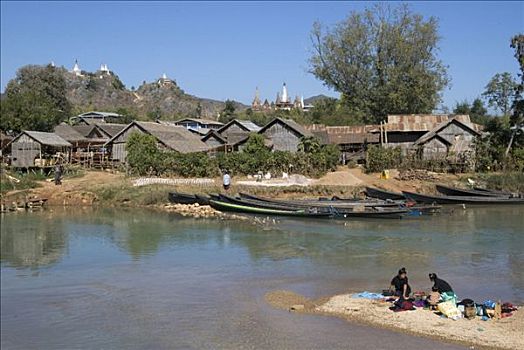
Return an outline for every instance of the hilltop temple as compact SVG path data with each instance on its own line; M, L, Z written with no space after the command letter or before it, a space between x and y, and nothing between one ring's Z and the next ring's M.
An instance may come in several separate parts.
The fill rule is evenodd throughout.
M304 104L303 95L301 98L297 95L292 102L288 93L286 84L284 81L281 92L277 92L276 101L269 103L266 98L263 104L260 99L258 87L256 88L255 97L252 103L252 109L255 111L282 110L299 109L303 111L308 111L312 106Z
M75 60L75 63L72 69L71 73L75 74L77 76L82 76L81 70L78 63L78 60Z
M172 86L170 85L175 85L174 81L168 78L166 74L164 72L162 76L157 82L158 86L163 87Z

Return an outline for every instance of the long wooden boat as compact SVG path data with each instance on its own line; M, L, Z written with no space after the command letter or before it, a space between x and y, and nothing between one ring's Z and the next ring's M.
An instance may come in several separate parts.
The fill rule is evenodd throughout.
M477 191L491 193L495 195L507 196L510 197L514 195L510 192L497 190L487 189L479 187L474 187L473 189Z
M325 200L290 200L272 199L251 195L244 193L238 193L242 199L247 199L260 201L287 205L310 206L324 206L338 208L350 208L355 206L376 207L397 207L403 203L393 201L371 200L344 201L332 200L329 201Z
M211 197L206 195L195 194L195 198L196 198L198 204L201 205L208 205L210 204L209 200L210 202Z
M420 203L425 203L432 204L430 203L443 204L492 204L496 205L503 204L524 204L524 199L520 198L513 198L491 197L479 197L471 196L473 197L461 196L447 196L431 195L415 193L411 192L403 191L403 194L408 198Z
M365 187L365 192L368 197L381 199L384 200L404 200L405 198L403 194L401 193L392 192L376 188L369 187Z
M335 208L331 206L312 206L292 204L287 205L279 203L274 203L254 200L231 197L232 196L221 195L222 201L234 204L252 207L279 210L306 210L310 212L327 213L331 214L336 218L399 218L411 211L411 208L403 208L399 207L395 208L369 207L362 207L360 208L353 206L349 208Z
M260 208L230 203L220 201L210 200L210 204L214 209L225 212L237 212L253 214L269 215L280 216L301 217L314 218L328 218L333 215L330 213L326 213L310 212L307 210L280 210L276 209Z
M465 196L494 197L501 197L503 196L509 199L509 195L507 196L486 191L479 191L472 189L471 190L467 189L463 189L445 186L443 185L436 185L437 191L445 195L450 196Z
M194 194L189 194L177 192L170 192L168 198L170 202L180 204L193 204L197 203L197 199Z

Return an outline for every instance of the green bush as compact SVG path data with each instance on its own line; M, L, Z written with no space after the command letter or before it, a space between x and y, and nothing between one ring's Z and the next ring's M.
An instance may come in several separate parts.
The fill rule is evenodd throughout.
M127 146L127 160L131 172L138 175L155 174L172 174L185 177L211 177L219 175L221 169L227 169L234 175L242 175L255 174L260 171L278 174L285 172L290 172L313 176L320 176L331 170L335 170L339 160L339 149L332 145L306 147L310 152L300 152L294 153L282 151L271 151L265 146L263 136L256 134L252 134L241 152L225 153L218 154L215 158L205 153L195 153L183 154L176 152L158 150L155 138L149 135L135 133L130 136Z
M387 169L398 168L401 164L401 149L397 147L398 148L385 148L378 146L374 145L370 145L367 150L366 163L366 172L380 172Z

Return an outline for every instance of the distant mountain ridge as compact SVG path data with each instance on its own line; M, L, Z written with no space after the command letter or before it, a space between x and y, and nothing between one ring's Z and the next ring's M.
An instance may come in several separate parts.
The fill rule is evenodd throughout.
M310 104L314 105L317 102L324 99L335 99L337 98L327 96L322 94L313 96L306 98L304 100L304 104Z
M152 119L161 118L169 120L184 117L199 117L211 119L217 119L219 114L225 107L225 102L206 98L202 98L185 93L177 84L175 80L170 79L164 76L156 81L149 83L145 82L135 90L127 89L116 74L110 71L82 72L78 74L68 71L64 67L56 69L61 70L66 81L67 91L67 97L72 104L75 112L80 113L92 110L114 111L125 110L129 113L142 119ZM248 107L235 101L236 110L242 110Z

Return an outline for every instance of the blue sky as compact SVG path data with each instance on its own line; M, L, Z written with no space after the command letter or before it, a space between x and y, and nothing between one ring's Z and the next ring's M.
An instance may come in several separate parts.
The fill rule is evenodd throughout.
M314 20L331 25L345 18L351 10L360 10L371 4L360 2L97 2L13 2L1 1L1 87L3 92L8 81L14 77L17 69L25 64L45 64L53 61L70 69L77 58L82 69L94 71L104 62L115 72L128 87L138 87L143 80L153 81L165 72L187 92L198 96L224 100L229 98L250 104L254 94L255 86L259 87L262 98L274 99L283 81L287 82L290 95L301 94L307 97L319 94L337 95L306 71L311 46L309 36ZM434 16L440 19L441 49L439 56L448 66L452 80L451 87L444 92L444 104L451 107L458 101L471 100L480 94L488 80L496 73L506 71L517 74L518 66L509 45L510 37L519 32L524 32L524 2L410 2L411 9L425 16Z

